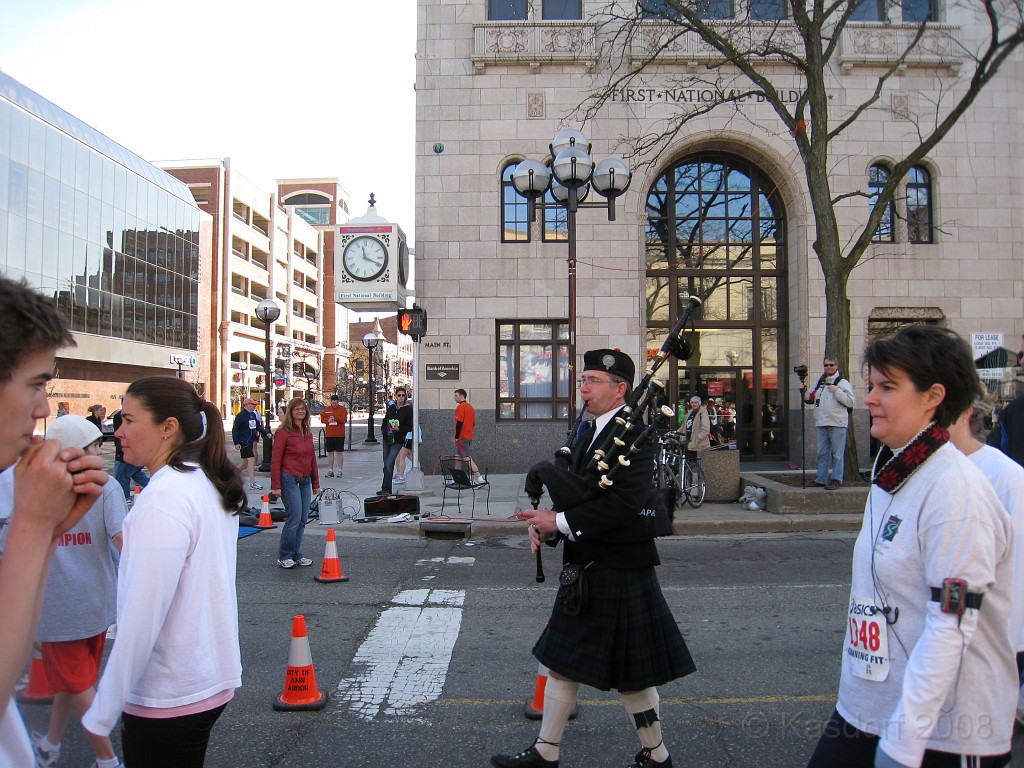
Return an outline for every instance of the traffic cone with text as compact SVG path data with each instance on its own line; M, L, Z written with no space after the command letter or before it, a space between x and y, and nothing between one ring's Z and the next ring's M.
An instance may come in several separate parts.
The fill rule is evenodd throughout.
M263 494L261 510L258 520L257 528L262 529L276 528L272 520L270 509L270 505L269 494Z
M52 704L52 697L42 660L41 652L33 647L29 671L28 685L17 694L17 699L20 703L43 704Z
M343 575L337 550L335 531L332 527L327 532L325 554L321 574L314 577L316 581L323 583L343 582L348 581L348 577Z
M312 661L304 615L295 615L293 621L293 625L288 664L283 694L274 701L273 709L279 711L320 710L326 706L329 694L318 690Z

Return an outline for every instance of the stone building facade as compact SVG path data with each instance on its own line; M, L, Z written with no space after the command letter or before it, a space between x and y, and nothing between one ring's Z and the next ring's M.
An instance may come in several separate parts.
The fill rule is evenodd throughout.
M598 115L582 126L573 112L602 78L602 0L419 0L417 68L417 300L428 312L428 334L421 347L420 411L424 434L423 467L446 450L453 415L452 388L466 388L477 411L477 460L494 471L520 471L558 447L566 435L566 392L579 372L566 366L565 325L569 316L564 222L548 211L531 223L507 180L515 164L528 157L550 163L548 145L558 128L584 129L596 159L622 154L621 140L654 131L673 110L709 99L708 73L715 56L694 36L674 41L640 87L621 88ZM640 360L656 351L691 293L705 299L689 361L668 363L661 371L674 404L695 393L732 401L738 413L738 448L746 461L800 461L800 413L793 366L807 363L813 382L821 370L828 298L814 248L815 232L800 161L788 130L768 106L753 96L693 120L644 164L633 163L633 179L612 223L601 209L580 209L577 224L577 363L589 347L618 347ZM914 169L848 284L852 315L851 368L872 335L908 321L940 322L963 334L998 331L1013 345L1024 329L1023 164L1024 65L1017 53L948 136ZM842 235L848 241L866 222L873 189L916 142L915 117L962 87L968 54L984 33L984 18L967 4L936 8L922 44L891 79L879 102L833 152L832 182ZM845 28L829 93L833 116L855 110L916 28L879 3L887 21L858 21ZM797 99L801 85L792 67L779 62L768 69L773 86ZM622 54L637 61L665 30L649 21L649 31ZM862 459L868 460L867 413L858 407L854 417ZM457 367L457 379L430 380L423 369L445 364ZM855 369L848 375L861 397L865 377ZM813 466L814 440L807 441L808 465Z

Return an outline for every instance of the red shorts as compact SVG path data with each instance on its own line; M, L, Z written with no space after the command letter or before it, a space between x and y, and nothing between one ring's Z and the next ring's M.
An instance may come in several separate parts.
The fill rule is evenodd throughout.
M78 640L55 642L41 642L42 659L47 680L51 693L65 693L78 694L88 689L96 684L104 647L105 632L92 637Z

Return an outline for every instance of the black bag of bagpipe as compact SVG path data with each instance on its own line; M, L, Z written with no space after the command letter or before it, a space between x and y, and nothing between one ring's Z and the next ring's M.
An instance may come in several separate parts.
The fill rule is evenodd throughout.
M647 501L640 515L645 515L653 521L655 537L669 536L674 534L674 512L676 505L675 488L671 486L660 490L656 485L652 485L649 491Z

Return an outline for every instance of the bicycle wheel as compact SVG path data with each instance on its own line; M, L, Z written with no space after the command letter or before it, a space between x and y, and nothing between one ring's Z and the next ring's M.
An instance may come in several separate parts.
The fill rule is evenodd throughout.
M705 502L707 491L706 484L703 471L699 463L694 461L688 461L684 470L684 490L687 503L694 508L700 507Z

